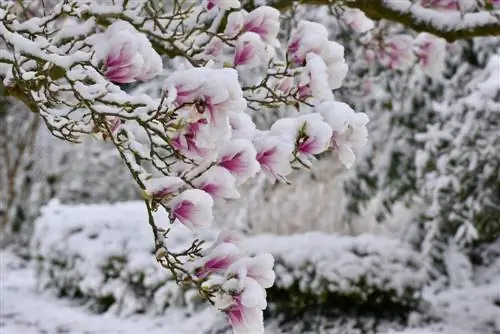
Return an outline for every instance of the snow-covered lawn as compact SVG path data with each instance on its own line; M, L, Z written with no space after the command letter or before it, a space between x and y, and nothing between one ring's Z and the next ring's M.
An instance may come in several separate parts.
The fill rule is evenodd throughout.
M68 301L56 299L48 294L39 294L36 289L36 283L33 267L25 265L17 258L8 251L0 251L0 334L38 334L42 333L51 334L61 333L82 334L146 334L189 334L210 332L211 328L217 319L217 314L212 309L208 308L198 314L188 318L179 310L170 311L167 315L160 317L142 316L122 318L109 314L101 315L91 314L81 307L75 305L71 305Z

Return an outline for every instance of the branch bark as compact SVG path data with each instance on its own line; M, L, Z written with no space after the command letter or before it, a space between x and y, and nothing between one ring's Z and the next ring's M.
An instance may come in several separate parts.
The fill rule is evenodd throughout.
M353 8L361 9L370 19L377 20L383 19L399 23L418 32L427 32L445 39L450 42L458 40L476 37L493 36L500 36L500 12L483 10L479 12L463 13L460 11L442 11L423 7L408 0L349 0L345 1L333 0L299 0L298 2L302 4L322 5L341 4ZM293 5L294 0L276 0L272 5L281 10L285 10Z

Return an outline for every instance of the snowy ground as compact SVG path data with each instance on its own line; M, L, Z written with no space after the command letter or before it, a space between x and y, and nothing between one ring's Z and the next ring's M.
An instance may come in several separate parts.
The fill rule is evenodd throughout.
M185 334L202 333L210 330L210 324L215 322L216 314L209 309L187 320L182 313L171 313L163 317L141 317L124 319L108 315L97 315L86 312L84 308L72 305L62 300L57 300L48 295L36 293L36 282L33 269L25 266L9 252L0 251L0 334L54 334L58 333L85 334L140 334L144 333L153 334Z

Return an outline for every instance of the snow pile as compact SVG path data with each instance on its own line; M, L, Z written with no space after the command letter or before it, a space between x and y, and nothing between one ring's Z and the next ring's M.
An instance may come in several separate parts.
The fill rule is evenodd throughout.
M184 289L176 284L170 274L156 263L153 253L153 241L143 202L132 202L110 205L63 205L52 201L44 210L37 222L32 242L32 253L37 263L40 289L56 291L58 295L80 300L97 312L108 311L125 315L145 312L161 315L168 306L196 307L196 292ZM374 310L381 309L396 316L404 315L418 306L424 280L416 254L396 240L369 236L341 237L316 232L291 236L280 236L266 235L247 239L241 246L251 252L269 252L275 256L277 279L275 286L269 292L272 312L299 312L309 308L331 308L331 302L337 308L360 308ZM170 232L169 245L173 249L186 246L191 242L189 232L182 226L174 226ZM158 213L156 217L158 223L167 218L165 213ZM206 233L209 239L216 236Z

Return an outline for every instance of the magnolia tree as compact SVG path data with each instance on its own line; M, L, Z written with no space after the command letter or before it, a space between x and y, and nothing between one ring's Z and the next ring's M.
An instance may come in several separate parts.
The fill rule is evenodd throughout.
M157 261L172 273L177 282L195 285L202 296L227 315L235 333L262 333L266 291L274 283L273 260L271 254L246 255L238 247L239 235L226 231L208 248L198 236L198 230L209 227L213 220L212 208L214 201L240 197L239 187L261 171L272 181L286 182L293 169L309 169L318 154L331 152L349 169L366 143L368 117L334 98L333 91L341 87L348 70L342 45L328 39L328 30L321 24L303 20L293 27L287 41L279 40L281 10L296 9L292 1L269 1L268 6L254 2L243 4L238 0L206 0L200 3L173 1L165 5L158 1L113 1L112 5L83 0L65 0L50 8L31 9L28 3L3 1L0 8L0 32L3 48L0 52L0 73L6 93L18 98L40 117L53 135L66 141L77 142L89 135L113 145L143 194L147 215L153 234ZM331 9L339 13L346 24L364 35L362 40L368 60L377 62L387 69L399 69L419 63L429 75L437 75L442 68L445 40L425 32L414 38L407 35L385 36L371 33L374 19L387 18L435 34L439 30L446 39L499 33L494 8L500 2L440 1L357 1L330 1ZM160 209L169 212L170 224L182 224L194 231L192 246L178 253L168 248L168 225L155 221L154 212ZM180 66L165 80L160 98L126 92L126 84L148 81L163 72L164 63L176 58ZM296 116L278 119L268 129L258 129L247 112L285 107L297 111ZM438 25L435 12L448 14L450 20Z

